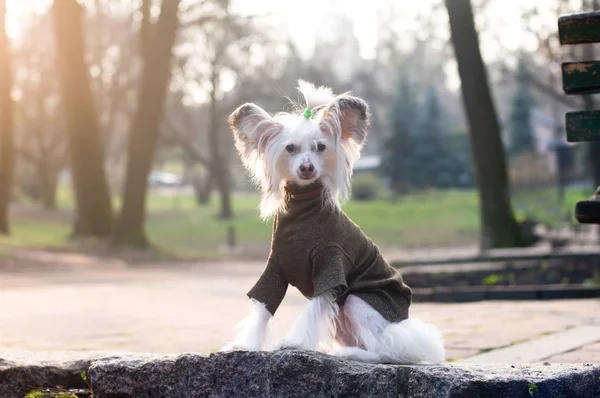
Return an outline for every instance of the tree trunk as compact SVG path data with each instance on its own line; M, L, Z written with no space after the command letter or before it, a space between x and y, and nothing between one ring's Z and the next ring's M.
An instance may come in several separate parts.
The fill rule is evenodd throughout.
M9 205L12 194L12 184L14 168L14 159L15 153L13 132L14 128L13 123L13 102L11 97L12 83L12 66L9 42L5 27L6 15L6 7L5 0L0 0L0 234L5 235L9 233Z
M600 186L600 142L590 142L584 144L587 145L587 161L589 165L590 169L590 174L592 178L595 188ZM594 98L590 95L584 95L583 98L585 110L591 111L595 110L596 106L596 102Z
M210 173L206 171L203 173L193 170L196 164L196 160L192 153L186 150L190 148L188 145L182 145L183 153L184 178L192 187L197 206L202 207L208 205L210 201L211 184Z
M148 178L154 156L158 133L170 78L172 51L178 28L178 11L180 0L163 0L159 19L155 26L149 24L149 12L144 12L141 34L143 66L137 111L130 131L128 149L128 159L122 208L111 237L112 244L124 246L147 247L149 243L144 230ZM142 7L145 11L148 2L144 1Z
M504 150L501 138L500 129L489 86L485 67L481 54L470 0L445 0L450 22L451 36L462 84L461 89L468 120L473 153L476 166L477 185L479 189L481 225L481 238L480 245L482 250L494 248L516 247L525 245L520 229L512 211Z
M217 167L218 171L215 172L215 177L217 181L221 202L221 209L219 214L219 218L224 219L233 219L233 212L231 200L231 192L229 171L227 165L218 165Z
M229 219L233 218L233 212L231 204L231 199L230 176L226 156L224 156L220 143L219 130L216 122L218 115L216 95L218 87L218 65L216 59L212 66L210 99L209 122L209 143L211 151L211 168L210 173L217 185L221 201L221 206L219 218L224 219Z
M45 209L53 210L57 208L56 199L57 188L58 182L58 173L57 173L49 167L47 166L42 169L38 170L38 174L40 186L40 197L42 204Z
M199 206L205 206L209 204L211 199L211 194L213 187L213 178L210 172L207 172L205 179L202 185L201 192L198 192L197 199Z
M211 173L208 171L204 173L204 177L196 173L192 174L191 178L191 182L194 192L196 200L197 205L201 207L208 205L210 202L212 186L213 183Z
M45 186L42 191L42 203L44 208L48 210L56 210L57 208L56 196L57 190L57 179L48 179Z
M61 84L69 143L72 181L73 181L77 208L74 232L73 236L80 237L84 236L105 237L109 235L113 218L110 195L103 164L104 156L99 124L94 105L88 66L85 61L85 46L83 21L84 13L83 7L75 0L55 0L52 9L55 42L57 53L57 67L60 72Z
M588 147L588 157L590 164L594 185L596 187L600 187L600 142L591 142L587 143Z

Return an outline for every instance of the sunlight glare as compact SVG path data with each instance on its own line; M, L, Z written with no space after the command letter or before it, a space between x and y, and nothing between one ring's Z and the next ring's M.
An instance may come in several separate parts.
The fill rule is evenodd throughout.
M33 13L41 13L45 11L51 2L51 0L7 0L7 20L6 25L7 33L11 39L17 39L20 35L28 17Z

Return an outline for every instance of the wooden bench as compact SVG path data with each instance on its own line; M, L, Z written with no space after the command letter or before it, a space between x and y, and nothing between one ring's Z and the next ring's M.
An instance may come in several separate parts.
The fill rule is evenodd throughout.
M571 45L600 43L600 12L592 12L568 15L559 17L559 36L561 45ZM579 95L600 93L600 61L587 60L582 62L566 62L562 64L563 91L568 95ZM600 141L600 110L587 111L567 112L566 117L567 142ZM577 202L575 216L580 223L591 224L600 224L600 186L590 200Z

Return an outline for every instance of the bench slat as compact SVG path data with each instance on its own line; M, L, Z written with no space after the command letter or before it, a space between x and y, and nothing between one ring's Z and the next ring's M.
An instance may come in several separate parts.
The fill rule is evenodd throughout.
M600 224L600 200L593 200L589 201L581 201L577 203L575 211L575 216L577 220L581 223L586 224Z
M559 17L559 23L558 21L560 42L562 45L573 44L580 44L600 42L600 12L591 12L589 13L572 14Z
M568 112L566 115L566 121L567 141L570 142L595 141L600 141L600 111L579 111L577 112Z
M566 94L588 94L600 92L600 61L591 61L589 62L567 62L562 64L562 69L563 89Z

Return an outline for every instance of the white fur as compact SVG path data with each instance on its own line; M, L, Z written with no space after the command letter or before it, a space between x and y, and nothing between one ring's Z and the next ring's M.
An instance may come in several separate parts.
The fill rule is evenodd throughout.
M249 351L258 351L263 349L268 333L268 323L272 316L266 308L265 305L254 300L251 300L251 308L248 316L240 321L236 326L237 332L232 342L223 347L222 351L242 350Z
M341 202L347 199L350 193L352 169L364 144L369 125L368 106L360 99L347 94L335 96L329 88L315 86L300 80L298 89L303 93L306 105L298 107L298 113L281 113L272 117L255 104L244 104L231 114L229 120L242 161L262 190L261 216L265 218L284 211L283 189L286 183L309 184L318 180L324 187L324 202L338 210ZM294 348L310 350L321 349L345 357L365 362L416 363L435 363L444 361L443 336L436 327L416 319L410 319L397 323L390 323L367 303L351 294L340 309L333 294L326 293L311 300L305 311L297 320L287 337L275 344L274 349ZM241 324L236 339L224 349L261 350L264 344L271 315L262 303L254 303L251 314ZM302 175L299 167L304 164L311 164L315 170L311 176ZM305 107L311 108L314 115L310 120L302 116ZM325 145L325 150L318 150L318 143ZM333 339L338 347L331 350Z
M318 88L311 83L303 80L298 80L298 90L302 93L306 103L306 107L311 109L316 108L320 106L329 104L335 100L335 96L330 88L322 86Z
M275 350L284 349L294 349L313 350L317 349L319 345L324 346L326 350L331 347L335 333L335 320L338 314L339 309L336 303L333 294L324 294L311 299L306 309L296 321L287 337L275 343L273 347Z
M428 363L439 363L444 361L445 357L443 337L440 331L432 324L427 324L420 320L412 318L396 323L391 323L364 301L356 296L350 295L342 308L338 324L340 323L338 337L344 341L332 351L333 354L362 362L379 363L383 362L405 364ZM348 340L352 341L353 345L348 345Z

